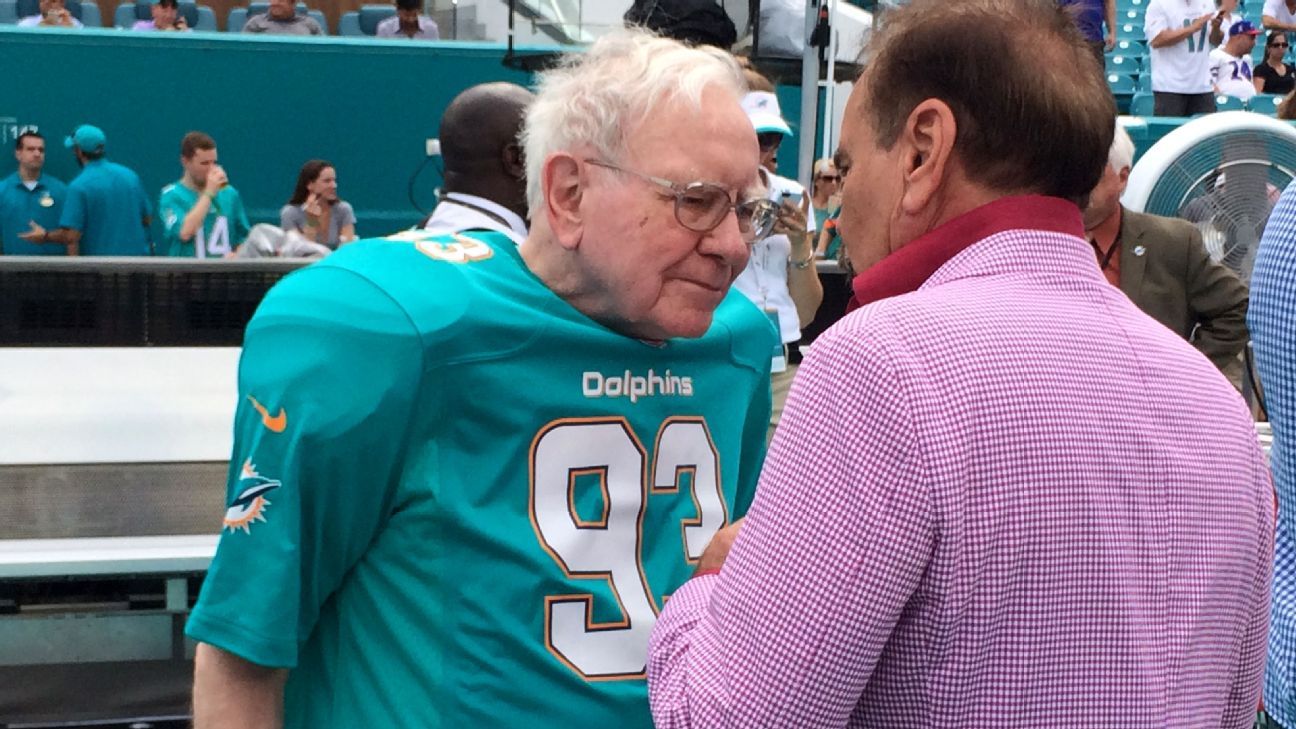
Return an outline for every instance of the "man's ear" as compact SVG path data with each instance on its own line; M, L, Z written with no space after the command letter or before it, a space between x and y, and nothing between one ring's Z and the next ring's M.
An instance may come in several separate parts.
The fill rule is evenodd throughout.
M561 152L550 155L541 167L541 184L544 200L544 208L549 225L560 245L570 250L577 248L583 234L583 216L581 205L584 189L584 180L580 162L573 156Z
M501 149L501 164L506 174L518 180L524 179L525 175L525 158L521 145L516 142L510 142Z
M918 104L909 115L898 141L903 162L904 188L900 205L907 214L916 214L927 207L949 180L954 145L957 133L955 117L947 104L937 99L926 99Z

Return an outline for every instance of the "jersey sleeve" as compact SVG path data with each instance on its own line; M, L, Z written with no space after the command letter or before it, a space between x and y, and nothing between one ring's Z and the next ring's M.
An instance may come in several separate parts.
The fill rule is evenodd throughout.
M1150 42L1160 33L1170 27L1168 14L1160 2L1151 2L1146 11L1144 22L1145 39Z
M158 206L159 215L163 233L163 243L162 252L170 255L173 247L178 247L181 242L180 233L187 210L172 186L168 186L161 193Z
M421 380L423 348L407 314L382 290L352 270L319 264L286 278L268 296L248 328L239 369L239 399L220 545L186 629L189 636L265 666L295 667L299 648L311 634L323 604L338 588L386 522L401 473L413 398Z

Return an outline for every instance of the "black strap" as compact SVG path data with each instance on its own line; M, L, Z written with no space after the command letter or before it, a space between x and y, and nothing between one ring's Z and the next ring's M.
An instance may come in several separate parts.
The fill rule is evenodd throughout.
M1106 272L1113 256L1120 246L1119 239L1115 240L1105 254L1100 249L1095 239L1090 238L1089 241L1094 250L1102 271Z

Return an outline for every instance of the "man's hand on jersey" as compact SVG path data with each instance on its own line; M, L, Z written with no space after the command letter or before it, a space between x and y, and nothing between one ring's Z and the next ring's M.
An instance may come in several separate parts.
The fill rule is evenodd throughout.
M47 242L47 231L33 220L28 222L30 227L27 232L18 234L20 238L32 243L43 243Z
M206 182L204 186L204 193L213 198L222 188L228 184L228 178L223 168L218 165L213 165L207 176Z
M1202 29L1216 14L1212 12L1201 16L1194 21L1190 26L1194 31Z
M738 521L719 530L704 550L697 567L698 572L717 570L721 568L729 553L742 525L743 519L739 519Z

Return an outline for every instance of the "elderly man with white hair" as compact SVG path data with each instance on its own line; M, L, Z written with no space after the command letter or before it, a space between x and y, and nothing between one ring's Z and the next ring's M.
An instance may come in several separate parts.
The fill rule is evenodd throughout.
M1241 383L1240 355L1248 339L1246 323L1248 288L1224 263L1213 259L1204 244L1200 229L1184 220L1131 211L1120 204L1132 165L1135 147L1127 132L1118 122L1104 175L1092 192L1084 216L1086 234L1107 280L1122 290L1144 312L1190 342L1228 376L1237 388Z
M745 87L738 65L727 55L631 31L609 36L543 76L523 131L532 228L520 247L499 231L437 235L413 230L384 241L355 243L272 289L246 331L223 535L186 632L196 640L195 726L218 727L651 727L645 683L647 640L664 601L686 580L712 535L746 511L763 455L769 408L769 357L777 338L760 311L729 286L746 265L751 243L769 233L776 212L757 181L757 136L739 103Z

